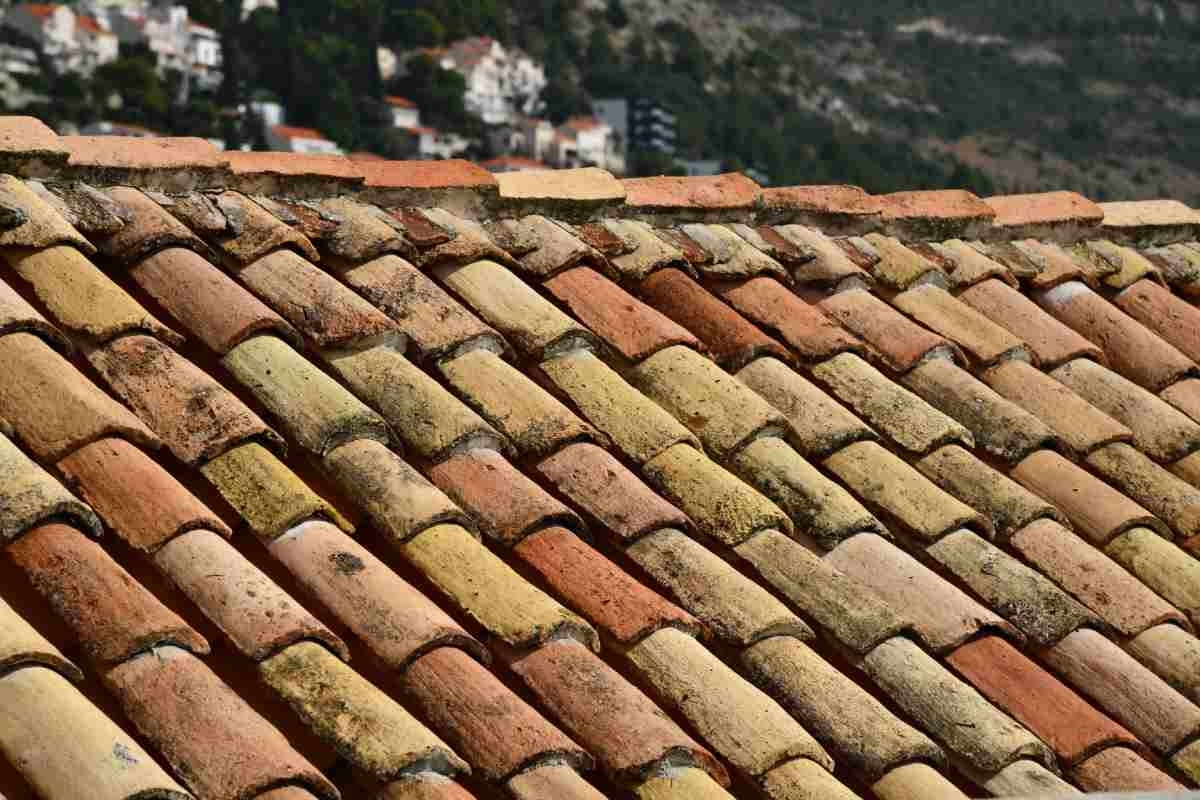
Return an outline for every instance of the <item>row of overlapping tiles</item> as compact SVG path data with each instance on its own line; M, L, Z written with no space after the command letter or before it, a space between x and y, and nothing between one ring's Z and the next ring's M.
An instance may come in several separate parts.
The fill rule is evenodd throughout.
M1036 450L1057 438L982 392L969 374L940 359L921 359L929 351L953 352L956 345L980 366L1017 367L1019 346L987 354L994 342L974 338L997 333L971 318L961 331L963 310L937 288L916 288L895 304L946 338L923 333L937 343L898 370L923 395L922 386L944 387L931 394L936 403L958 398L967 429L889 381L852 352L861 348L854 336L821 321L815 333L796 330L808 308L774 280L779 263L746 246L747 240L720 226L686 228L690 243L707 235L734 250L717 264L710 249L698 248L688 265L727 279L759 275L719 289L723 299L765 327L774 327L798 351L821 361L811 373L901 450L923 456L916 471L873 442L873 432L820 394L787 364L788 351L767 339L679 270L682 253L645 226L609 222L581 234L610 249L609 260L564 229L540 217L498 225L494 232L521 262L512 262L476 225L435 210L416 214L430 224L424 250L373 224L383 219L345 200L333 205L342 217L336 233L325 240L329 269L399 320L416 353L431 359L474 413L400 356L401 331L304 259L276 247L291 245L315 257L307 241L239 195L225 195L217 209L241 230L219 244L242 282L289 320L355 393L384 415L428 474L609 637L631 648L623 653L658 698L683 716L720 756L782 797L825 774L811 770L829 758L773 704L677 628L689 629L695 621L659 598L646 598L635 614L627 606L614 617L608 603L629 601L638 584L611 588L624 575L560 526L579 527L571 511L547 497L494 451L485 448L508 440L519 456L536 459L543 477L613 531L629 528L627 553L715 632L717 639L741 650L744 665L827 744L874 779L915 758L940 760L939 749L842 677L837 705L859 710L857 737L874 744L856 758L847 731L829 731L817 721L837 717L830 707L804 714L814 677L840 676L799 644L809 631L770 594L755 595L753 585L689 537L664 529L686 526L672 509L649 495L639 509L653 508L659 516L629 524L627 507L613 509L609 485L617 481L625 492L648 490L608 453L577 441L602 436L494 354L503 340L388 249L416 260L509 339L522 359L540 363L538 373L690 516L701 531L736 549L773 586L863 659L863 669L985 783L1019 754L1053 759L1038 741L992 708L897 633L907 617L923 642L971 677L970 658L990 669L1003 660L1016 675L1042 672L999 639L987 637L960 647L975 632L993 625L1002 635L1025 637L1056 652L1043 659L1070 680L1072 660L1118 664L1124 677L1138 664L1084 626L1100 623L1050 584L968 531L992 532L995 523L1060 550L1072 535L1051 523L1025 524L1051 511L951 443L979 446L990 459L1022 460L1039 492L1055 492L1057 481L1036 484L1045 471L1078 469ZM550 600L531 595L525 619L506 619L505 603L533 590L522 583L454 586L464 567L487 552L452 526L420 526L455 519L459 512L374 441L388 437L387 425L274 335L251 335L277 331L292 336L287 325L263 306L228 326L224 342L213 321L238 305L221 273L180 247L202 248L182 226L169 232L172 217L133 190L114 190L111 194L127 208L143 211L102 243L107 258L133 265L134 280L223 359L225 365L274 415L300 447L322 458L340 486L373 514L373 522L406 544L405 552L458 605L497 637L518 648L545 642L533 652L569 649L572 657L586 657L584 648L554 641L564 635L591 643L591 627ZM213 437L235 442L272 435L250 412L212 401L217 385L159 407L165 390L183 384L180 361L162 344L170 339L140 308L113 326L113 303L98 303L89 335L106 344L88 355L95 368L181 459L197 465L298 575L326 564L332 578L361 574L372 556L353 547L328 524L294 524L325 509L327 518L339 518L315 496L296 501L302 490L264 448L214 446ZM1017 628L1006 625L878 536L858 532L887 533L850 495L811 467L784 440L763 434L788 431L795 447L824 466L903 529L938 542L929 553L981 597L1006 612ZM1132 707L1107 709L1164 755L1174 755L1194 737L1193 707L1151 675L1134 674L1151 683L1161 704L1140 720ZM874 346L871 352L890 365L896 349L910 346L895 326L906 319L865 292L839 292L826 309ZM1139 600L1124 603L1153 618L1127 633L1154 631L1158 654L1187 654L1176 633L1181 616L1082 541L1077 544ZM1098 743L1144 746L1051 679L1046 690L1100 719L1086 744L1054 742L1067 765L1091 755ZM531 691L607 768L621 775L620 758L569 716L570 699L550 694L549 675L527 678ZM1087 516L1096 498L1074 508L1070 496L1052 498L1094 542L1110 535L1135 548L1156 546L1129 523L1156 524L1149 514L1122 519L1111 530ZM13 264L60 323L78 333L70 312L56 313L45 266L79 258L71 249L27 253ZM598 266L612 264L626 280L642 278L640 294L693 332L652 314L594 269L559 271L581 256ZM880 237L847 244L878 277L913 252ZM994 740L956 740L945 709L922 707L920 701L961 702ZM837 545L824 563L775 530L790 532L794 518L826 546ZM848 577L874 587L900 614L851 592L838 598L828 590ZM591 327L590 332L556 310L512 270L546 278L546 290ZM646 394L635 392L616 372L583 348L593 332L614 349L609 358ZM356 624L378 655L382 639L353 604L342 608L352 629ZM335 610L350 594L345 585L322 587L317 579L301 580ZM446 736L464 753L480 742L463 735L462 719L445 722ZM987 510L990 521L922 479L921 471ZM468 637L449 618L434 639L469 648ZM696 332L738 382L689 348ZM862 267L831 251L816 259L865 277ZM928 258L907 283L935 283L939 272ZM881 574L922 580L916 592L881 582ZM797 580L803 566L823 578L823 597L810 597L815 579ZM146 445L153 435L130 422L123 435ZM1168 713L1180 721L1176 730L1155 734L1163 721L1152 714ZM726 464L769 495L774 505L715 462ZM692 760L720 777L720 767L694 748ZM1107 437L1158 441L1139 429ZM829 415L818 417L798 410L823 401ZM1036 583L1027 596L1011 596L1017 583ZM1177 563L1159 548L1154 569ZM303 556L287 559L281 546L303 547ZM53 450L37 453L50 462L71 453ZM1036 769L1023 760L1017 770L1026 781ZM1163 592L1180 590L1152 570ZM776 405L774 411L743 385L754 387ZM832 310L837 305L867 303L867 310ZM1075 296L1089 291L1083 284L1063 284ZM915 767L893 780L921 780ZM136 227L157 218L154 236ZM480 576L503 563L471 566ZM698 435L714 462L692 446ZM1003 295L1004 283L976 284ZM409 595L399 605L410 610L421 605ZM1126 750L1102 751L1105 759L1119 759ZM825 353L805 353L824 337ZM415 322L412 305L432 316ZM295 494L267 503L289 485ZM413 654L391 657L404 668ZM184 281L183 275L203 273L205 280ZM205 380L203 373L189 375L189 385ZM961 616L950 622L940 604ZM423 503L413 503L415 487L421 487ZM427 548L413 547L420 540L439 541ZM1184 664L1157 664L1166 673ZM929 689L939 687L945 695L930 698ZM519 675L527 656L513 661ZM366 753L353 754L370 770Z

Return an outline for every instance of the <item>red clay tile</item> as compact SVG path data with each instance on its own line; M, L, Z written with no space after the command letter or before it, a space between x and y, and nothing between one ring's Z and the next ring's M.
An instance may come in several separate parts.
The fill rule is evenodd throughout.
M352 263L361 263L390 253L409 258L416 257L418 250L402 235L402 227L395 219L379 208L343 195L324 199L315 207L340 221L324 238L323 249L333 258Z
M404 673L403 682L405 697L453 747L488 781L501 781L530 764L551 760L569 764L578 769L589 769L593 764L590 756L470 656L454 648L440 647L416 659Z
M1195 372L1197 367L1189 358L1080 282L1069 282L1035 295L1034 299L1046 310L1103 349L1113 369L1138 384L1152 391L1162 389L1187 374Z
M604 796L569 766L552 763L533 767L515 776L507 782L505 787L514 800L604 800Z
M986 636L961 646L946 657L948 663L986 697L1045 741L1069 767L1107 747L1121 745L1137 748L1143 746L1133 735L1098 711L1003 639L993 636Z
M1094 630L1079 629L1054 646L1042 651L1042 659L1054 672L1135 734L1157 752L1168 754L1200 733L1200 709L1135 660L1117 645Z
M936 354L957 354L957 349L947 340L923 328L867 290L852 290L837 293L821 301L818 307L864 341L873 353L890 369L899 373L904 373L923 360Z
M68 174L100 185L137 186L167 192L181 192L225 183L228 176L226 156L207 140L194 137L128 137L99 135L95 136L63 136L59 140L69 151Z
M289 248L314 261L319 260L319 254L310 240L300 232L281 221L260 205L244 195L231 191L226 191L215 198L215 202L228 223L224 231L210 238L223 253L237 263L245 265L279 249Z
M123 264L130 265L166 248L183 248L207 255L209 248L182 223L141 191L130 187L116 186L107 190L109 196L123 207L132 220L115 233L99 242L101 252Z
M760 249L751 244L728 224L697 224L683 224L677 233L677 237L684 237L702 248L705 257L692 262L699 274L715 279L742 279L760 275L771 274L782 280L787 280L787 272L780 263Z
M245 404L206 373L157 340L146 336L125 336L89 354L89 360L112 388L164 441L177 457L189 464L203 462L249 440L272 441L282 448L282 440Z
M532 534L517 544L514 550L524 563L533 568L560 597L592 623L623 645L633 644L659 628L670 626L698 632L699 625L692 616L635 580L617 565L588 545L571 531L556 526Z
M443 243L421 251L414 263L422 269L430 270L435 267L451 268L483 260L495 261L511 269L518 269L518 263L491 238L484 226L473 219L457 215L443 206L424 208L420 213L432 223L452 235ZM481 196L473 190L470 195L477 202Z
M636 212L655 211L702 211L706 212L748 209L755 204L761 190L754 181L740 173L727 173L722 175L699 177L671 177L667 176L625 179L621 181L626 191L626 207Z
M806 360L822 360L846 351L861 351L862 345L858 339L844 330L816 308L806 303L774 278L763 276L736 283L721 283L714 288L715 293L755 323L781 339Z
M26 186L52 207L65 220L86 236L107 236L113 234L126 224L130 217L129 213L104 193L83 183L66 185L58 184L52 189L37 181L26 181ZM3 227L22 224L15 217ZM10 206L14 211L25 213L19 206Z
M457 159L452 159L434 162L413 160L409 161L371 161L355 162L364 175L367 187L409 189L494 188L498 185L495 177L485 169L471 162Z
M817 255L809 248L800 246L797 242L787 238L776 229L767 225L758 225L754 227L739 223L730 223L728 227L754 246L769 256L790 267L801 266L815 259Z
M148 195L195 232L202 235L209 235L224 232L229 222L208 194L197 192L170 196L155 194Z
M1182 614L1118 565L1105 554L1053 520L1044 519L1035 521L1014 534L1009 541L1022 558L1090 608L1123 635L1133 636L1154 625L1168 621L1186 625Z
M291 644L305 639L319 641L344 658L349 658L348 651L341 640L226 541L209 530L195 530L171 540L154 555L155 564L233 643L243 654L256 661L261 661Z
M0 168L5 172L19 173L30 176L51 175L65 163L69 154L67 146L61 143L55 132L39 119L29 116L2 116L0 120Z
M1103 209L1083 196L1070 191L1054 191L1032 194L996 196L982 199L995 213L993 234L1015 239L1020 238L1049 239L1061 241L1074 241L1098 227L1105 216Z
M1039 307L1016 289L999 280L993 279L976 284L958 295L958 299L1023 341L1044 369L1051 369L1074 358L1087 357L1105 363L1104 353L1099 348Z
M230 151L225 154L234 177L230 187L249 194L305 196L332 196L360 187L364 181L361 163L339 155L312 154L288 152Z
M270 553L283 563L310 595L316 598L350 629L391 669L402 670L415 658L433 648L448 645L467 649L477 657L487 658L483 647L441 609L395 573L390 568L334 525L323 521L307 521L293 528L269 544Z
M1051 451L1042 450L1027 457L1011 471L1012 476L1029 489L1052 503L1065 513L1082 535L1094 545L1102 547L1122 532L1134 527L1149 526L1169 536L1165 525L1136 503L1060 455Z
M584 223L574 228L576 234L581 240L607 257L613 257L627 253L631 249L623 239L599 223Z
M378 794L372 795L372 800L475 800L475 796L457 782L438 773L421 771L414 773L400 780L389 783ZM255 800L277 800L272 796L261 796ZM305 800L305 798L288 798L278 800Z
M209 651L208 643L172 611L167 608L108 556L103 549L75 529L58 523L50 523L31 530L7 548L9 556L27 574L34 586L47 600L76 636L87 656L105 665L116 664L139 652L171 644L203 654Z
M930 329L956 343L975 365L985 366L1009 359L1032 360L1029 351L1022 339L992 321L942 288L935 286L915 286L892 299L894 305Z
M800 224L819 228L829 235L845 235L860 234L876 228L880 218L880 201L858 187L833 185L771 187L762 189L759 201L761 217L772 224Z
M985 231L995 217L995 212L972 193L960 190L935 190L900 192L878 196L884 229L890 233L905 239L941 241L954 238L968 239L977 238Z
M158 438L136 417L101 391L87 378L41 340L25 332L0 337L0 374L7 378L0 381L0 417L8 421L25 445L45 461L55 461L83 446L106 436L119 436L152 448L160 446Z
M553 525L564 525L576 530L582 530L582 521L567 507L544 491L494 450L474 449L451 457L428 469L429 478L477 520L482 530L509 546L514 545L526 536L541 528Z
M1129 749L1122 747L1115 747L1100 752L1072 769L1071 776L1077 785L1086 792L1182 791L1185 787L1149 763L1146 759Z
M1147 246L1182 241L1194 241L1200 233L1200 213L1175 200L1151 200L1101 203L1104 214L1102 229L1105 235L1119 241Z
M70 351L71 345L61 332L57 329L6 283L0 281L0 336L23 331L39 336L48 344L61 352L66 353Z
M653 531L668 528L688 530L692 523L683 513L651 490L645 484L604 449L589 443L576 443L565 447L537 464L538 472L576 505L627 543Z
M59 462L58 466L70 483L104 520L106 525L128 544L145 552L153 552L175 536L200 527L228 537L233 534L220 519L165 470L135 446L122 439L106 438L79 449Z
M18 537L30 528L50 520L67 521L94 536L102 535L102 523L93 510L73 495L57 480L31 459L6 437L12 433L4 420L0 417L0 435L0 450L0 520L0 543L6 543Z
M38 249L56 245L69 246L89 255L95 252L94 246L56 209L55 205L43 198L26 183L11 175L0 175L0 202L7 211L9 222L0 228L0 246L7 248L31 248Z
M700 343L691 333L666 316L635 298L615 283L594 270L585 266L558 273L543 284L569 311L622 356L636 362L666 347L677 344L698 348Z
M193 335L221 356L255 333L272 331L298 344L300 336L285 320L222 272L196 253L173 246L148 257L131 268L130 273L136 282Z
M404 230L407 238L422 250L444 244L454 238L454 232L439 225L416 208L407 207L405 208L392 208L389 212Z
M564 169L519 171L496 174L501 199L506 209L531 209L577 216L593 213L598 209L618 204L625 198L625 191L618 180L608 171L594 167Z
M1193 361L1200 359L1200 310L1173 294L1156 281L1144 279L1122 291L1113 299L1118 307L1150 329Z
M806 260L790 264L791 275L800 286L811 286L817 289L828 287L869 286L875 281L869 273L849 258L837 242L814 229L799 225L781 225L774 229L776 233L805 255Z
M336 347L396 332L395 324L367 301L307 260L290 251L278 250L249 264L238 272L238 277L257 295L282 315L318 347Z
M607 262L605 258L554 220L538 215L530 215L517 220L499 220L489 228L498 242L517 259L523 272L532 278L545 279L561 271L579 266L590 266L607 270ZM531 248L527 253L519 254L497 238L497 233L506 235L516 241L527 241Z
M689 736L644 694L581 644L557 639L515 661L511 666L532 692L568 732L595 756L606 772L622 783L638 783L668 758L672 763L690 764L702 768L724 785L729 784L725 769L712 755Z
M640 284L639 293L648 303L695 334L712 351L717 362L729 369L737 369L760 356L773 355L786 361L790 359L788 351L748 322L735 311L714 297L684 273L676 269L664 269L653 274Z
M84 679L83 672L0 597L0 666L0 673L7 673L27 667L40 666L51 669L72 682L81 683Z
M286 781L305 786L323 799L336 800L339 792L313 765L293 749L285 737L191 653L172 647L164 647L134 658L110 670L105 676L105 684L113 693L130 719L196 795L214 800L239 800Z

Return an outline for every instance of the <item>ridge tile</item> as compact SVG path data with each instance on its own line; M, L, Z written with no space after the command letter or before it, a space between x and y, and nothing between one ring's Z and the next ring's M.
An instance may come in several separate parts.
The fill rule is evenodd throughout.
M54 175L66 163L69 153L68 148L60 142L54 131L39 119L31 116L6 115L0 118L0 171L20 173L31 176Z
M880 201L856 186L828 185L769 187L761 190L759 201L759 218L772 224L791 224L804 225L823 230L832 235L859 235L874 229L879 223L881 215Z
M970 192L959 190L927 190L900 192L877 196L884 229L892 235L914 240L944 241L953 238L970 239L977 238L992 224L997 212Z
M1146 200L1142 201L1111 202L1099 204L1104 213L1102 229L1106 235L1132 244L1149 246L1196 239L1200 229L1200 214L1182 203L1174 200Z
M995 212L992 232L1011 239L1047 239L1067 243L1081 239L1099 227L1105 216L1103 208L1077 193L1066 191L1052 191L1040 193L986 197L982 201Z
M224 185L229 178L228 159L213 144L199 137L120 137L100 136L61 136L58 141L69 150L68 174L96 185L118 185L133 186L165 192L183 192Z

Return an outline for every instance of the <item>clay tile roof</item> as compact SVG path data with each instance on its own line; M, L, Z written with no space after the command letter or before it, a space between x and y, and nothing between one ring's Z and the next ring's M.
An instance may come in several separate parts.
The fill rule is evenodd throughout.
M217 151L201 139L59 136L32 117L0 117L0 550L0 797L77 796L81 780L105 797L313 799L723 797L920 798L1188 788L1200 783L1200 334L1200 222L1176 201L1096 204L1069 191L982 199L958 190L873 195L849 186L761 188L744 176L620 179L599 168L490 173L516 164ZM475 57L492 43L473 38L456 49Z
M417 104L413 101L403 97L397 96L386 96L384 99L386 103L394 107L413 109L417 108Z

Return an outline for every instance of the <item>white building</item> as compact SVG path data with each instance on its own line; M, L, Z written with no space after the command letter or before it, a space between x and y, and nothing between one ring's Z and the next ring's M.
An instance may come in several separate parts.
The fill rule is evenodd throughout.
M74 72L89 74L98 66L117 59L119 43L117 37L94 17L77 13L69 6L62 4L42 4L26 3L14 6L4 18L4 24L24 35L49 58L57 73Z
M328 154L332 155L341 154L342 150L332 141L315 129L299 127L281 124L277 124L266 129L266 137L270 150L311 154Z
M506 49L497 41L489 37L475 37L457 41L443 50L434 51L442 67L460 72L465 77L467 86L464 101L467 110L479 116L488 124L503 124L512 121L517 114L537 114L542 106L540 95L547 83L544 68L518 48Z
M124 45L145 45L155 57L156 67L161 71L170 70L186 74L191 86L205 90L215 90L221 82L222 51L219 33L212 28L193 22L185 5L162 5L142 0L111 5L105 18L109 28L118 35Z
M572 117L556 129L551 159L557 167L595 166L617 173L624 173L624 159L616 147L612 126L595 117Z
M391 108L393 119L393 126L399 128L412 128L420 126L420 113L416 103L406 98L395 96L388 96L383 99Z

